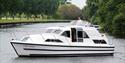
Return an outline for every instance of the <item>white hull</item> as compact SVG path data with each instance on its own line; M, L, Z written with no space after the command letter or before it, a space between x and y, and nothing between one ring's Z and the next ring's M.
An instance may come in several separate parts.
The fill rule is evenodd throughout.
M98 54L96 55L101 54L113 54L114 52L114 47L104 46L68 46L64 45L66 46L62 45L50 45L36 44L25 43L11 42L11 44L16 52L18 56L72 56L81 55Z

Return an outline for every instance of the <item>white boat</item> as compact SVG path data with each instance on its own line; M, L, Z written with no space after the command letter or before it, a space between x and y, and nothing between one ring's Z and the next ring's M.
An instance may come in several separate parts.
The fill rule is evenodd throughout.
M107 54L112 55L114 52L114 46L108 42L108 40L105 36L100 34L95 27L87 27L75 25L71 26L73 25L69 26L61 27L51 27L47 28L46 32L42 33L43 34L28 35L24 37L20 40L13 40L12 39L11 44L13 47L18 56L74 56L91 55L102 55Z

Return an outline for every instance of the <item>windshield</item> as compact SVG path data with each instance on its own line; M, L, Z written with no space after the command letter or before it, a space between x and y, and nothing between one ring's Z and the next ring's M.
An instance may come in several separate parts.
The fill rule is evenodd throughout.
M58 34L63 30L57 29L49 29L44 33L53 33Z
M28 40L30 37L26 37L21 40L24 41L24 42Z
M50 33L55 29L49 29L44 33Z
M59 34L61 31L62 30L58 29L56 31L55 29L53 33Z

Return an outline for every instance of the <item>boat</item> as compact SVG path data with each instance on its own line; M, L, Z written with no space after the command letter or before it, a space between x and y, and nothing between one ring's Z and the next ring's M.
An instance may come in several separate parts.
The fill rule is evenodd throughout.
M46 31L40 34L27 35L22 38L23 39L17 40L13 40L12 39L11 44L14 49L16 53L19 57L22 56L74 56L91 55L103 55L107 54L109 55L113 55L114 51L114 45L109 42L105 35L103 35L100 33L99 32L95 27L88 27L76 25L68 25L70 26L66 26L50 27L46 28Z

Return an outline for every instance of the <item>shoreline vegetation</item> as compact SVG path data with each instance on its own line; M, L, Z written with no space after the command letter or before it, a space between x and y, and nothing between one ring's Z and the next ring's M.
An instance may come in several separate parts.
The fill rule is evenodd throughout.
M17 26L26 24L39 23L52 23L65 22L70 22L72 20L66 20L60 19L62 20L58 19L37 19L37 18L35 19L31 18L27 19L28 18L20 18L22 19L17 18L13 19L12 18L8 18L6 19L4 18L0 20L0 28L7 28Z
M82 12L82 9L81 9L75 5L72 4L67 2L67 0L10 0L12 1L8 0L0 0L0 28L6 26L4 27L8 26L8 27L13 24L14 25L19 25L34 23L42 23L57 22L67 22L67 20L73 20L78 18L79 17L84 18L84 16Z
M102 28L102 30L118 38L125 38L125 0L116 0L118 1L114 0L87 0L86 3L86 5L83 10L84 10L85 17L86 15L88 19L93 23L100 25Z
M27 19L20 19L22 20L18 19L13 19L15 20L11 19L1 19L0 21L0 25L4 24L8 24L21 23L41 23L54 22L70 22L72 20L66 20L60 19L62 20L58 19L34 19L31 18Z

